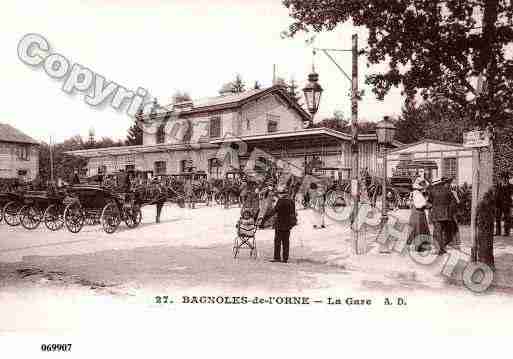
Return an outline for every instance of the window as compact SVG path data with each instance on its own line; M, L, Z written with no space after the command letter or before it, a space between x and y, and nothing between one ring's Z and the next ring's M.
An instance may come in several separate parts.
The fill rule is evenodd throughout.
M166 125L162 124L157 128L156 137L156 142L157 144L164 143L165 141L165 126Z
M155 173L157 175L162 175L166 174L166 162L164 161L158 161L154 163Z
M210 119L210 129L209 133L211 138L214 138L221 137L221 118L219 117L214 117Z
M180 161L180 171L183 172L192 172L194 168L193 165L194 165L192 160L188 159L190 160L185 159Z
M278 128L279 116L271 115L268 114L267 117L267 131L268 133L277 132L278 130Z
M209 166L209 175L212 179L213 178L219 179L221 174L221 166L222 168L221 162L217 159L219 158L213 158L208 160Z
M30 146L21 146L17 147L17 156L19 160L23 160L28 161L30 158Z
M450 158L445 158L443 159L443 163L442 176L444 177L453 178L457 184L458 167L457 164L457 158L452 157Z

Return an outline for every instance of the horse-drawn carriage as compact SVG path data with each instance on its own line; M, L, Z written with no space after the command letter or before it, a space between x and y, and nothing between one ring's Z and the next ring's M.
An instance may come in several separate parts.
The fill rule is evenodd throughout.
M79 233L87 220L94 222L99 221L105 232L110 234L115 232L123 220L129 228L136 228L140 223L142 218L141 207L142 203L137 198L136 193L117 193L102 187L91 185L76 185L68 188L67 191L71 198L64 211L64 222L68 230L73 233Z
M23 196L22 192L16 191L9 192L0 193L0 202L1 208L0 219L3 219L8 225L12 226L16 226L20 224L18 213L23 205Z
M412 179L407 176L401 176L395 175L388 180L387 185L387 193L386 195L388 207L392 209L409 209L411 206L411 202L410 197L413 186ZM368 188L368 194L372 205L375 206L378 201L378 197L382 196L382 179L373 179L372 183Z
M190 181L192 181L193 197L195 202L207 202L207 193L206 188L202 185L207 178L207 174L203 171L195 171L193 172L184 172L177 174L159 176L161 181L164 181L168 192L168 200L172 202L177 202L182 205L186 198L185 190L185 184Z
M23 227L29 230L36 229L42 221L47 228L53 231L57 231L63 227L64 200L65 196L65 192L47 191L30 191L22 195L22 206L19 210L17 215L19 221Z

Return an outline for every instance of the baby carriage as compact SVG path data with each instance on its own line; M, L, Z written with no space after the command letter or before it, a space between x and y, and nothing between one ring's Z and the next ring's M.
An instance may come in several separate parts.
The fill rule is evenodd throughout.
M233 249L234 258L236 258L241 248L249 248L250 252L249 254L251 258L257 258L257 251L255 235L257 230L257 226L255 221L250 210L248 209L243 211L241 219L238 222L236 226L237 230L237 236L235 237Z

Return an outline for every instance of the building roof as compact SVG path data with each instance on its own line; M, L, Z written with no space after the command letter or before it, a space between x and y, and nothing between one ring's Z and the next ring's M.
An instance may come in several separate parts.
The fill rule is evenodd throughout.
M243 136L232 136L210 141L213 144L245 142L256 141L271 140L290 139L288 138L307 139L317 137L326 139L330 138L339 141L351 141L352 137L351 135L328 128L320 127L310 128L294 131L289 131ZM370 141L377 140L376 134L362 134L358 135L358 139L362 141ZM404 145L397 141L393 141L393 146L396 147Z
M407 144L403 144L403 145L391 151L392 152L396 152L412 147L423 144L430 143L444 145L451 146L463 149L467 149L460 143L451 142L435 140L431 139L423 139L423 140L412 143Z
M204 148L217 148L217 146L206 143L194 143L190 144L164 144L146 145L124 146L118 146L92 149L68 151L64 152L64 154L85 158L90 158L112 156L133 155L139 153L149 153L173 151L179 151L196 150Z
M29 136L19 130L8 124L0 123L0 142L11 142L15 143L34 144L38 144L40 143Z
M168 113L160 113L156 114L155 118L166 117L173 113L179 116L185 116L198 113L218 111L227 109L238 108L251 101L253 101L271 94L277 95L302 116L305 120L309 120L311 117L290 95L280 84L266 88L248 90L240 93L197 99L176 104L170 104L162 107ZM175 105L180 108L177 112Z

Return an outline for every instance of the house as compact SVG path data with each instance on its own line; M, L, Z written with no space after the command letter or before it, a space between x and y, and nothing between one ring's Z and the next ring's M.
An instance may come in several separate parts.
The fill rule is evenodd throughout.
M388 173L390 176L397 171L408 171L412 174L420 169L423 169L428 179L439 177L443 177L454 178L457 185L472 184L472 149L463 147L463 145L458 143L446 142L427 139L418 142L407 144L389 152L387 157L388 163Z
M351 165L351 135L324 128L305 128L312 118L288 93L282 86L277 85L268 88L251 90L240 93L231 93L211 98L183 102L166 106L159 113L142 115L143 124L143 145L72 151L68 154L88 159L87 172L89 176L125 170L135 170L150 172L154 175L168 175L191 171L203 171L211 178L223 178L227 172L240 169L252 170L262 164L280 159L282 165L303 175L306 168L311 168L314 173L335 177L349 178ZM379 175L381 170L378 158L376 134L359 135L360 167Z
M0 179L22 179L26 181L32 181L38 175L39 169L39 143L27 135L10 125L6 124L0 123Z

